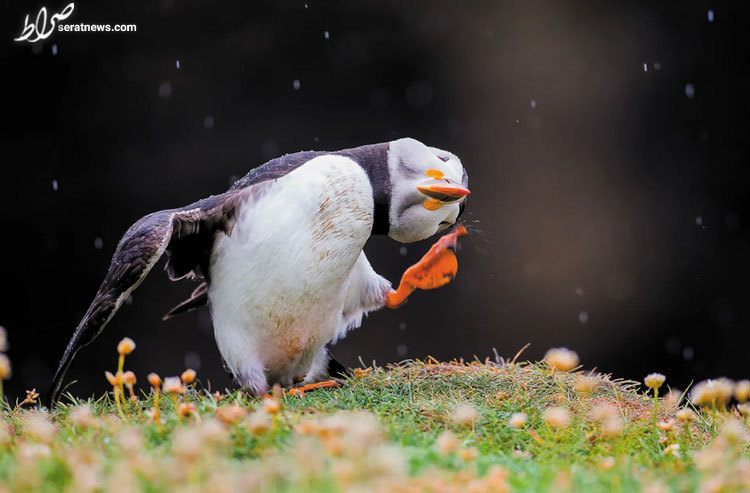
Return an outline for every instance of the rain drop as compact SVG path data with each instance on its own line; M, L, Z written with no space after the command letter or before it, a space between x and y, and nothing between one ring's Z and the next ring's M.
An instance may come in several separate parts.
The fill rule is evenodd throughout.
M536 108L536 104L537 105L535 100L533 98L530 102L530 106L532 109Z
M184 360L184 364L186 368L192 369L196 371L199 371L201 367L201 358L198 352L190 351L185 354Z
M58 48L56 44L53 44L51 49L52 53L53 56L57 55L58 51Z
M324 31L324 37L325 39L329 39L330 36L329 31Z
M406 256L408 251L406 246L401 246L399 250L400 255L402 256Z
M407 329L407 324L404 322L400 322L399 325L399 330L404 331Z
M94 240L94 245L95 249L100 250L103 248L103 239L100 237L96 237Z
M740 220L739 215L735 213L728 213L725 217L725 226L730 230L734 230L738 229Z
M299 80L294 80L293 83L293 87L295 91L300 89L301 88L301 84Z
M159 84L158 91L159 97L163 99L168 99L171 95L172 91L172 87L170 83L167 81L163 81Z
M685 347L683 350L682 355L684 360L687 361L691 361L694 357L694 349L691 347Z
M178 60L176 60L176 68L179 69L180 69L180 61Z
M695 219L695 224L698 226L702 226L703 224L703 219L701 216L697 216Z
M397 354L400 357L406 356L408 349L406 345L402 344L401 344L396 347Z
M430 104L433 98L433 91L431 86L428 82L421 80L414 80L409 83L406 89L405 95L407 103L414 108L423 108Z
M589 316L587 312L585 311L581 311L578 316L579 322L582 324L586 324L589 320Z
M279 147L277 143L273 140L266 140L261 146L261 153L265 159L271 159L277 156L279 151Z
M206 116L205 116L203 124L206 129L212 129L214 126L215 122L213 116L209 115L208 115Z
M533 278L539 276L542 272L542 267L540 262L535 260L531 260L526 262L524 266L524 271L527 277Z
M53 180L52 183L52 187L53 191L58 191L59 187L58 182L57 180Z
M707 14L708 22L712 23L714 20L714 11L712 10L708 10Z
M681 343L679 339L672 337L666 340L665 347L667 353L671 355L675 355L679 352L681 347Z
M695 94L695 90L693 84L689 83L688 82L685 86L685 94L688 98L692 99L693 98Z

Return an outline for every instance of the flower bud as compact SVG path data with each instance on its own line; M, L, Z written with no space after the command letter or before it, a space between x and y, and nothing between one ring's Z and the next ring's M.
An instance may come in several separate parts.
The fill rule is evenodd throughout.
M105 371L105 376L110 384L114 387L119 385L119 379L109 371Z
M12 375L10 359L4 354L0 354L0 380L8 380Z
M566 348L553 348L548 350L544 359L550 366L559 371L566 372L571 370L578 366L579 362L579 357L576 352L573 351Z
M196 376L196 372L192 369L188 369L183 372L181 376L181 380L184 385L188 385L194 382Z
M147 377L149 383L154 387L159 387L161 383L161 378L155 373L150 373Z
M553 407L543 411L543 419L548 426L555 428L566 428L570 423L571 419L569 411L562 407Z
M647 387L653 389L657 389L661 387L665 381L666 377L662 374L658 373L651 373L645 377L644 381Z
M194 414L198 411L195 405L191 403L181 403L178 408L177 412L179 416L184 417Z
M521 412L522 413L514 413L508 421L509 426L516 429L522 428L527 422L528 418L526 414Z
M185 390L182 384L180 379L177 377L168 377L164 379L163 386L163 391L167 393L185 393Z
M136 384L136 378L135 374L131 371L127 371L123 373L122 378L124 383L131 386L135 384Z
M274 399L268 398L263 400L264 409L267 414L278 414L280 410L280 404Z
M692 409L686 408L681 408L676 414L677 420L684 424L688 423L692 421L697 421L698 417Z
M127 337L126 337L119 342L117 349L119 354L124 355L129 355L135 348L135 344L133 340Z
M750 397L750 380L743 380L738 382L737 381L734 391L735 397L739 403L743 403L747 401Z

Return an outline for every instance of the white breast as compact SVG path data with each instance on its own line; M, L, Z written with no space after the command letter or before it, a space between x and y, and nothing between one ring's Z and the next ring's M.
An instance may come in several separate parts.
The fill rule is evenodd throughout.
M229 368L244 385L250 384L260 365L271 380L283 382L304 374L321 347L333 338L340 324L346 295L345 288L349 276L371 231L373 218L372 188L365 172L352 160L339 156L320 156L270 184L265 195L244 206L230 235L218 239L211 257L211 281L209 292L217 344Z

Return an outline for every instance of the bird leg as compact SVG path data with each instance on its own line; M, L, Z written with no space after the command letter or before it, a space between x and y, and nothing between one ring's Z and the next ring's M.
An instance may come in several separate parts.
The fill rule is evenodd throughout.
M306 392L321 389L325 389L339 387L341 384L336 380L328 380L325 381L314 383L304 385L300 387L290 389L286 393L287 396L295 396L303 397Z
M458 237L468 234L466 228L459 224L449 233L440 238L420 260L405 271L399 284L398 289L387 294L385 306L393 309L398 308L406 303L409 295L417 288L425 290L438 288L447 284L456 276L458 265L455 250Z
M449 233L440 238L420 260L405 271L397 290L387 293L385 306L395 309L406 303L409 295L417 288L425 290L434 289L446 285L456 276L458 265L455 250L458 237L465 235L467 231L464 226L459 224ZM292 396L304 396L306 392L319 389L325 389L338 387L342 384L340 380L329 380L321 382L309 384L288 390L285 395Z

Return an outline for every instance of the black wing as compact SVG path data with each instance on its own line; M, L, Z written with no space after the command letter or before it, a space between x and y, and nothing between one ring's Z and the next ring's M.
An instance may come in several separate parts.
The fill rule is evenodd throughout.
M249 187L244 189L205 199L185 208L160 211L145 216L129 228L118 245L106 276L90 306L75 331L63 355L54 377L49 397L50 406L56 403L65 374L77 352L96 338L133 290L135 290L163 254L167 252L170 257L167 267L171 279L180 279L186 277L205 277L214 234L219 231L229 231L234 223L235 212L239 204L262 187Z

